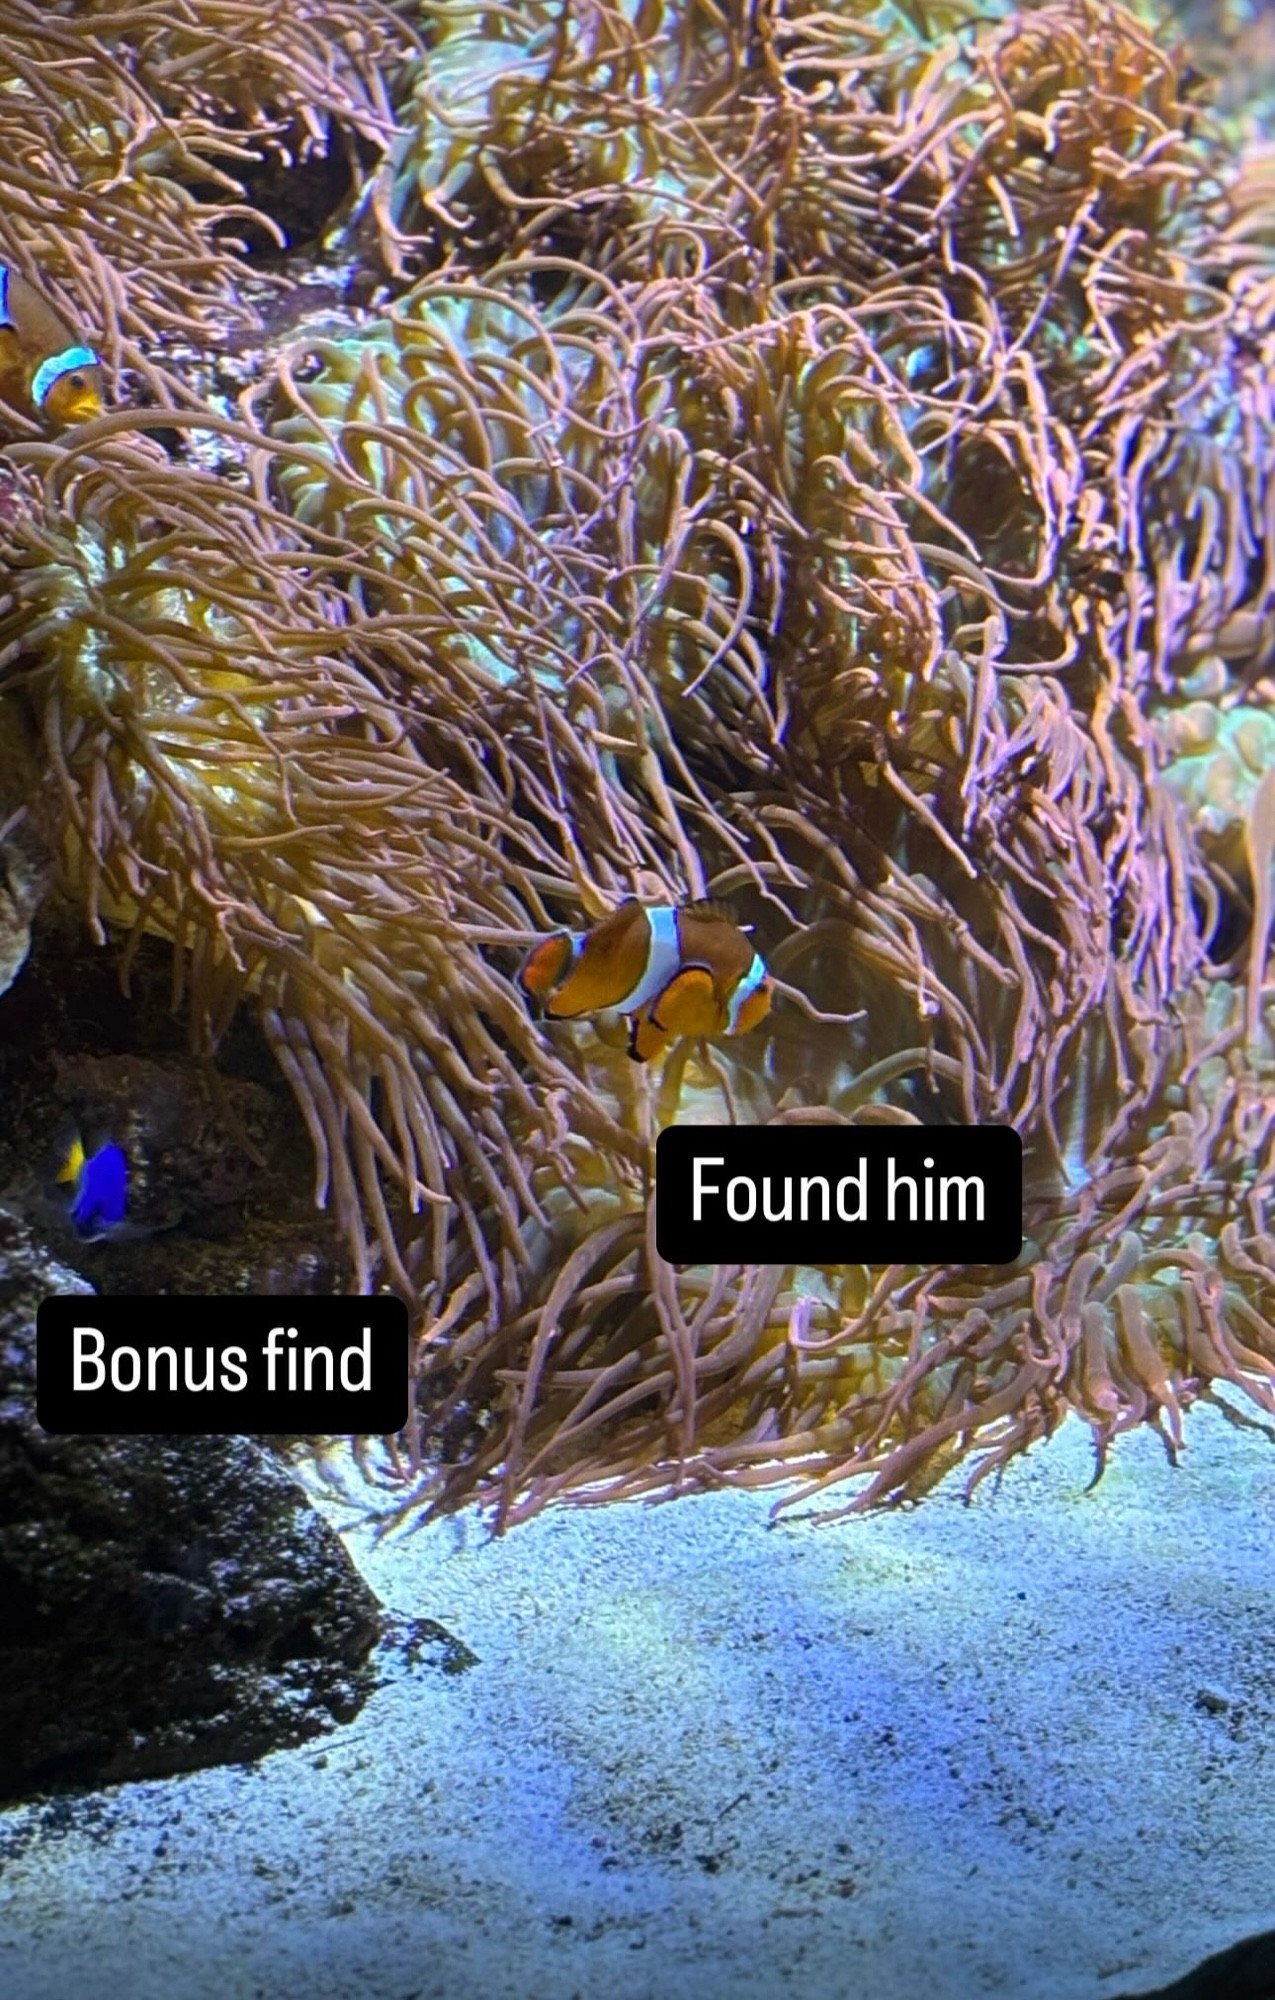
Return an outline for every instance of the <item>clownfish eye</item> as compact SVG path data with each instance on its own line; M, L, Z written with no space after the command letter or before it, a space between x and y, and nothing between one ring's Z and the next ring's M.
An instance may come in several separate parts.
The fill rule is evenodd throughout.
M87 386L86 379L83 374L77 372L71 375L67 378L71 389L75 391L83 391Z

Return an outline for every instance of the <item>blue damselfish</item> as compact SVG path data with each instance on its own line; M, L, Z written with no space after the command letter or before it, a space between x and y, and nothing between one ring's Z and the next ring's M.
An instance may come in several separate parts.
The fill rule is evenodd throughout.
M124 1150L114 1142L106 1142L88 1156L78 1135L70 1144L58 1175L59 1181L72 1184L74 1190L70 1208L71 1219L82 1236L98 1235L124 1220L127 1208L128 1164Z

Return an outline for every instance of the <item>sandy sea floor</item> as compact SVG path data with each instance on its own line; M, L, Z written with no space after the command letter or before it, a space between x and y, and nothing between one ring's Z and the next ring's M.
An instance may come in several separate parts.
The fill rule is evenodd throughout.
M226 2000L292 1994L390 2000L517 1995L519 2000L663 2000L799 1993L803 2000L966 2000L980 1994L1088 2000L1155 1985L1246 1933L1275 1924L1275 1622L1270 1585L1275 1449L1202 1408L1176 1473L1149 1432L1127 1438L1095 1493L1087 1434L1074 1424L967 1509L954 1488L916 1509L819 1529L792 1517L771 1528L767 1495L552 1513L494 1544L471 1516L376 1544L365 1529L348 1536L357 1563L393 1611L440 1620L478 1658L460 1674L398 1656L358 1721L323 1744L238 1767L0 1815L0 1993L8 2000Z

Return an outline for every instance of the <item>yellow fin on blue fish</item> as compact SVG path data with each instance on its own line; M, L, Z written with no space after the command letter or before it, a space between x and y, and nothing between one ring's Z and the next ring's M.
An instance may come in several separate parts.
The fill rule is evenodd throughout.
M87 1154L78 1133L68 1144L57 1177L58 1183L72 1183L74 1192L70 1207L71 1218L80 1234L87 1238L99 1237L124 1221L127 1208L128 1171L127 1157L120 1145L109 1141L96 1148L92 1155Z

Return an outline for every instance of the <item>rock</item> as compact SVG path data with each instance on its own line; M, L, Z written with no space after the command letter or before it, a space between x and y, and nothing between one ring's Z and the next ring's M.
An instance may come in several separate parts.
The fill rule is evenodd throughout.
M31 922L49 887L53 873L53 849L48 827L48 804L42 790L25 723L13 699L0 699L0 994L10 986L26 960L30 944Z
M90 1289L38 1249L22 1223L0 1209L0 1605L0 1800L12 1802L48 1792L149 1778L252 1758L322 1733L355 1715L376 1681L368 1656L381 1630L377 1601L354 1571L337 1536L312 1509L301 1490L251 1439L210 1437L53 1438L42 1431L34 1417L34 1307L49 1291Z
M1275 1993L1275 1930L1255 1935L1204 1961L1181 1980L1152 1992L1126 1996L1126 2000L1271 2000Z

